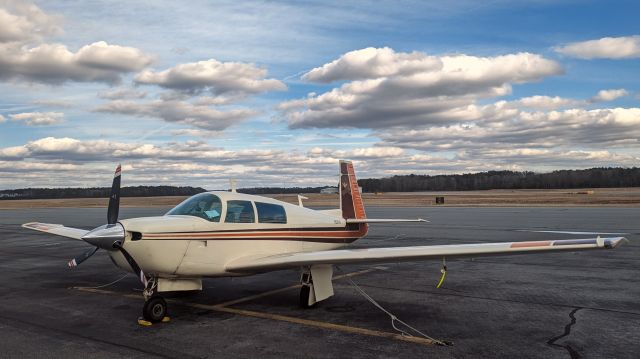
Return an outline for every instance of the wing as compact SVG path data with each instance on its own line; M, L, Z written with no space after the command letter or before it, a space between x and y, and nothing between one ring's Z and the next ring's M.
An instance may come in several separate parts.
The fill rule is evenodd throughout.
M429 222L428 220L420 219L422 218L416 219L378 219L366 218L362 219L348 218L347 220L346 218L346 223L394 223L417 222Z
M459 257L537 253L556 251L571 251L593 249L614 248L627 239L623 237L599 238L544 241L513 242L449 245L374 248L366 249L349 249L307 252L301 252L263 257L241 258L227 264L226 268L229 272L246 273L281 269L319 264L346 264L412 261L446 257Z
M22 225L22 227L34 230L53 234L78 240L81 240L82 236L83 236L90 231L76 228L66 227L60 224L52 224L35 222L31 222Z

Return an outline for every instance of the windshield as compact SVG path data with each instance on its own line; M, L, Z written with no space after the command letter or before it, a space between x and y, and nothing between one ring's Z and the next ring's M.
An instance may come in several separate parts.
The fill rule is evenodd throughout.
M168 212L167 215L189 215L202 218L212 222L219 222L222 211L222 205L219 197L210 193L202 193L191 197L181 203Z

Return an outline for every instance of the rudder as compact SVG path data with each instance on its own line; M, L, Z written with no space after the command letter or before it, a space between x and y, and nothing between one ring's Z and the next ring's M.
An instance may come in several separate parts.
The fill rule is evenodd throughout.
M366 218L362 196L360 192L352 162L341 160L340 163L340 183L339 187L340 197L340 206L343 218L347 219L351 218L362 219Z

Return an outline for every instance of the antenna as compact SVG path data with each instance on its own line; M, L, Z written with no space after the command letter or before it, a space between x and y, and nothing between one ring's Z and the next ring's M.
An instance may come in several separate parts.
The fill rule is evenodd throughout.
M300 207L304 207L302 201L308 199L308 197L303 196L299 194L298 195L298 203Z
M236 179L231 179L229 180L230 184L230 192L235 193L236 193L236 189L237 181Z
M342 179L341 166L338 172L338 191L339 199L338 197L339 204L339 208L342 213Z

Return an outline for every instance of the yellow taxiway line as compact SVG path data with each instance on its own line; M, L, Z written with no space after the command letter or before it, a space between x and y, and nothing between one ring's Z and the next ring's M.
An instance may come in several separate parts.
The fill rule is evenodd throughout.
M373 330L357 327L305 319L282 315L262 312L225 307L221 307L214 305L208 305L196 303L183 303L186 305L196 308L203 309L246 316L292 323L313 327L325 329L335 330L347 333L364 335L387 338L415 343L426 345L434 345L438 343L434 341L426 338L410 336L406 336L396 333Z
M257 318L266 319L285 322L323 329L334 330L347 333L379 337L408 342L424 345L435 345L439 342L429 339L420 337L408 336L397 333L380 331L345 325L299 318L288 316L242 309L230 308L229 306L253 300L300 287L302 285L298 284L265 292L212 305L197 303L187 302L171 299L166 300L169 302L196 308ZM118 295L128 298L142 299L142 296L134 294L124 294L109 290L77 287L71 288L91 293ZM336 280L361 275L374 271L376 269L369 269L360 271L353 272L337 276L332 279Z

